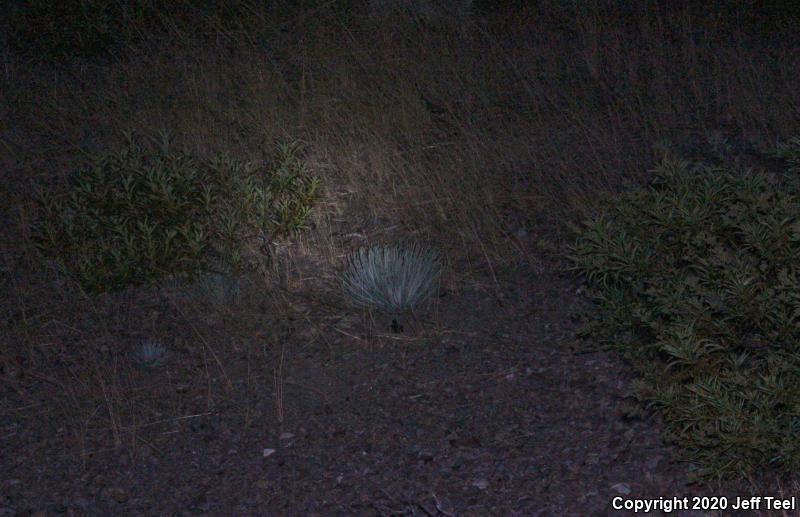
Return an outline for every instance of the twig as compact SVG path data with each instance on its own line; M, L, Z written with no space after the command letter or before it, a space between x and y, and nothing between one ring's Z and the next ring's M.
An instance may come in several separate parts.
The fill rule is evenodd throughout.
M333 330L334 330L349 337L351 337L360 341L362 340L362 338L346 332L338 328L334 327Z
M444 510L442 506L435 493L431 492L430 494L433 499L434 500L437 511L446 517L453 517L453 514Z
M283 431L284 414L283 407L283 367L285 348L285 344L281 343L281 350L279 365L273 370L273 377L275 389L276 409L276 415L281 432Z
M164 457L164 453L157 447L137 434L135 438L143 443L150 448L155 452L161 457Z
M211 415L211 412L207 412L198 414L191 415L187 415L176 417L158 420L146 423L139 426L140 428L147 427L155 425L162 423L188 419L194 418Z
M422 509L422 510L425 514L426 515L430 517L434 517L434 513L433 515L422 503L417 502L416 505L418 508Z
M421 383L421 386L433 385L450 381L461 379L472 379L484 377L493 377L500 376L504 374L506 375L517 372L518 367L515 366L510 369L484 373L469 375L461 375L453 376L425 383Z

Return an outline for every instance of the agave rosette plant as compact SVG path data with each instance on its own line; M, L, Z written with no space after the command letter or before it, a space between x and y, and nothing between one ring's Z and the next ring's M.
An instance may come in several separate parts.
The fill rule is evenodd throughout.
M415 309L426 301L438 289L438 280L441 269L439 255L435 250L416 244L400 244L391 246L376 246L361 248L350 256L346 269L342 276L343 290L354 305L361 307L372 308L391 314L398 314Z
M140 346L133 353L133 360L140 366L146 368L154 368L160 366L166 362L170 354L166 347L157 341L149 339L145 339L140 342Z

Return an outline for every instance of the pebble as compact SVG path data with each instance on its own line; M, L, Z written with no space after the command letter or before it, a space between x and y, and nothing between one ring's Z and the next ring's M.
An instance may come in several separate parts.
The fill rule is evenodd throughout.
M626 495L630 494L631 490L630 486L626 483L619 483L612 485L610 488L621 494Z
M484 490L488 488L488 481L484 479L479 479L481 480L475 480L471 485L481 490Z
M129 499L129 495L125 489L118 487L110 487L105 490L106 497L110 498L119 503L126 503Z

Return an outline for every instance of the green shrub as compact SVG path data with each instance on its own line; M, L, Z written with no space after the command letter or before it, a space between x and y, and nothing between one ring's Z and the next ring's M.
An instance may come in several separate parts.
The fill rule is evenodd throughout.
M800 214L800 196L797 181L787 174L783 178L756 171L731 170L669 159L660 164L651 189L629 193L612 202L601 203L599 211L578 228L569 256L574 270L585 276L598 310L582 333L621 352L642 375L635 387L636 397L664 415L668 442L679 444L683 458L700 466L694 475L699 479L742 476L772 466L788 474L800 467ZM800 140L794 140L778 150L795 168L800 161Z
M259 252L271 239L292 234L305 228L308 215L317 197L319 181L310 176L295 144L280 145L273 160L266 165L241 161L223 155L204 162L174 147L165 135L159 145L142 144L127 134L127 145L118 152L94 158L91 166L75 173L66 194L59 196L44 192L38 198L39 211L34 227L35 240L40 250L58 264L62 271L75 278L87 292L96 293L152 283L169 276L196 278L199 273L238 274L258 266Z

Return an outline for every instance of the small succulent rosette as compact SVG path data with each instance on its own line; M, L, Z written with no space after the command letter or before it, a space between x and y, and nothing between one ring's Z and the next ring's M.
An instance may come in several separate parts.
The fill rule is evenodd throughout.
M170 355L168 349L158 341L151 339L143 339L137 348L132 352L133 360L141 367L147 369L152 369L161 366L166 362Z
M357 307L373 309L393 317L392 327L396 332L400 325L397 321L402 315L416 310L424 305L438 289L441 270L441 263L439 255L434 249L414 243L402 243L393 245L377 245L359 249L348 258L346 267L341 277L343 291L350 302Z

